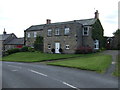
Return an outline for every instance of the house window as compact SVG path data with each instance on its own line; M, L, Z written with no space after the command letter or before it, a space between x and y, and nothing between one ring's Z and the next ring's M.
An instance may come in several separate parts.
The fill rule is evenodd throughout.
M34 32L34 37L37 37L37 32Z
M94 43L94 49L99 49L99 40L95 40Z
M55 29L55 35L60 35L60 34L59 30L60 31L57 27L57 29Z
M89 34L89 27L84 27L83 30L83 34L84 36L88 36Z
M50 29L48 29L48 36L52 36L52 30Z
M27 35L28 39L30 37L30 33L28 33Z
M70 33L70 29L69 28L65 28L65 30L64 34L67 35Z
M51 49L51 44L48 44L48 49Z
M66 45L66 49L69 49L69 45Z

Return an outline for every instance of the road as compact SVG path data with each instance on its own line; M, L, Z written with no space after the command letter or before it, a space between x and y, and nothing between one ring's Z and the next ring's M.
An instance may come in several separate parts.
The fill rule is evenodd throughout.
M2 76L2 84L3 88L76 88L74 89L83 88L118 88L118 78L107 74L100 74L95 72L82 70L71 68L62 67L52 66L42 64L38 63L29 63L11 62L2 62L2 71L3 69Z

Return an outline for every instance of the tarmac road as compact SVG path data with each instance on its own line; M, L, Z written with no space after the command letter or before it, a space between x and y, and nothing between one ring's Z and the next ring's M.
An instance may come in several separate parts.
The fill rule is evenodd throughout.
M10 62L2 62L2 87L5 88L72 88L76 89L81 88L118 88L118 78L107 74L100 74L95 72L82 70L71 68L61 67L55 66L43 65L45 64L28 63ZM78 89L81 90L83 89Z

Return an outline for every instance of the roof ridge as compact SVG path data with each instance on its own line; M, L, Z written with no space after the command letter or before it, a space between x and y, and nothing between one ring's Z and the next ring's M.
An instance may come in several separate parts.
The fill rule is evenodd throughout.
M87 20L96 19L94 18L91 18L87 19L83 19L77 20L75 21L80 21Z

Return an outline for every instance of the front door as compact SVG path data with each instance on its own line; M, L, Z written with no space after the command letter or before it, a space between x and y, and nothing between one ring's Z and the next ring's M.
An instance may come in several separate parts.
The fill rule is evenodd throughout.
M55 43L55 53L61 53L59 51L60 47L60 43Z

